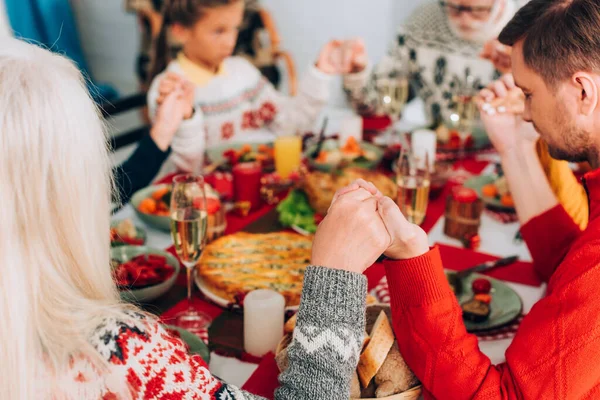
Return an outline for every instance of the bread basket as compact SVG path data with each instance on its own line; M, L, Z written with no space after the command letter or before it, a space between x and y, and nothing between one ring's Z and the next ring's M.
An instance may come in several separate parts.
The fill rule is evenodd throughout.
M364 397L359 399L350 399L353 400L415 400L421 397L422 391L422 386L418 385L406 391L390 396L377 399ZM385 312L391 320L391 311L389 305L375 304L367 307L366 318L366 327L368 332L370 332L377 318L381 311ZM281 365L279 364L279 360L282 354L292 342L293 334L287 333L283 338L278 345L276 351L276 356L278 360L278 365L281 370Z

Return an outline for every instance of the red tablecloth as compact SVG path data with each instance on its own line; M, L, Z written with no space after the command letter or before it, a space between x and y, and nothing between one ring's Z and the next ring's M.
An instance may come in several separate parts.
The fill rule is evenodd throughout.
M273 356L269 355L262 359L256 371L244 386L245 390L267 398L273 398L274 391L278 385L277 377L279 372ZM459 270L495 258L491 256L463 249L446 246L441 246L444 265L450 269ZM490 273L490 276L515 282L538 286L539 282L533 271L530 263L518 263L512 266ZM435 225L444 212L445 208L445 200L454 185L449 183L437 198L430 201L427 212L427 216L422 226L426 233ZM244 218L231 214L227 215L227 227L226 234L238 232L246 226L260 218L272 210L273 206L265 206ZM378 284L385 274L383 264L376 264L365 273L369 282L368 286L371 291ZM222 310L218 307L197 297L193 302L195 307L213 317L218 316ZM471 160L465 160L465 168L472 173L478 174L490 163ZM166 321L185 306L185 302L181 302L170 310L164 313L162 317ZM179 279L178 284L185 285L185 279ZM172 178L168 177L160 182L168 182Z

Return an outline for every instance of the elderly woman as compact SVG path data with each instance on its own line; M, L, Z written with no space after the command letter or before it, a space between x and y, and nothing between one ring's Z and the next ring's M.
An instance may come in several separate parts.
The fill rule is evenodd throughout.
M1 39L0 46L0 210L0 335L0 399L139 399L162 398L211 399L251 399L255 397L215 379L200 358L188 355L182 342L170 336L155 319L131 305L123 304L111 276L108 241L111 192L111 174L104 127L79 71L72 62L48 51L15 39ZM317 399L327 393L328 399L349 399L351 373L356 367L363 336L366 283L361 275L310 266L305 277L305 294L300 308L297 329L305 333L302 342L294 339L289 350L290 368L280 378L281 386L276 395L277 399ZM355 265L365 268L377 258L387 243L382 243L373 252L349 252ZM367 222L352 243L369 242L370 226ZM331 340L344 343L342 347L330 346Z

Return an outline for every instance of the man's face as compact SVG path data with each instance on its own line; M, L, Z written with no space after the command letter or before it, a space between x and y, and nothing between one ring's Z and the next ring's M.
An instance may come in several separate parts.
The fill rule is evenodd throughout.
M445 8L446 13L450 27L455 34L464 40L482 42L489 40L497 33L496 23L503 11L505 0L447 0Z
M513 46L512 59L512 65L515 82L523 91L525 95L525 111L523 117L526 121L531 122L544 141L548 144L550 153L553 158L575 162L587 161L591 145L591 136L584 127L582 119L578 117L578 103L577 90L567 82L561 82L549 87L541 76L526 65L523 56L523 40Z

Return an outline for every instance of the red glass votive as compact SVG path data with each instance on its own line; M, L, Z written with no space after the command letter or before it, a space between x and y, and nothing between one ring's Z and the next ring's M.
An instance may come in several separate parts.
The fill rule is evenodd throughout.
M234 196L235 202L249 202L253 210L259 207L262 201L260 193L262 172L261 164L257 162L249 162L245 163L239 163L233 167L233 172Z

